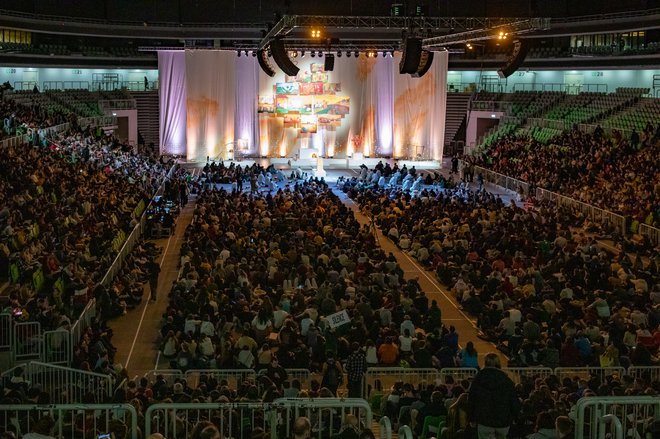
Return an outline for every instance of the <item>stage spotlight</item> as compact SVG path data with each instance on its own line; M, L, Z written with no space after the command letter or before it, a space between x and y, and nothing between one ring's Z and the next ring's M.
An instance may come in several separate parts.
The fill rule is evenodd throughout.
M357 51L355 51L354 54L357 59L359 56L359 52Z
M270 46L271 51L274 59L276 63L280 68L283 72L289 76L296 76L300 70L291 60L287 55L287 51L281 38L276 38L271 41Z
M348 51L347 50L346 55L347 57L351 57L352 56L352 52Z
M260 50L252 53L257 53L257 59L259 64L261 68L268 76L272 77L275 75L275 71L270 63L268 59L268 54L265 50Z
M467 43L466 46L468 50L472 50L473 48L473 46L469 43Z
M368 58L372 58L376 57L376 52L373 51L369 51L366 53Z
M318 51L317 54L318 57L323 57L324 55L322 51Z
M336 55L336 56L340 58L341 56L342 58L342 52L340 51L338 51Z
M316 52L315 51L311 51L311 56L314 57L316 56Z
M240 57L241 57L241 52L239 49L237 52L237 56Z
M251 51L253 57L256 57L257 56L257 52L255 51Z
M311 31L311 37L314 38L319 38L321 37L321 33L320 29L316 29L312 28Z
M293 58L297 57L297 52L292 50L288 52L288 54L289 58Z
M304 49L303 51L302 49L301 54L301 58L304 58L306 54Z

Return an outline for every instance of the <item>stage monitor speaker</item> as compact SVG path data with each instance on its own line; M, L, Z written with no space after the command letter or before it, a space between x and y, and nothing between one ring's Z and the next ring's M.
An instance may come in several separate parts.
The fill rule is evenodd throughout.
M417 71L411 76L415 77L423 77L430 68L432 64L434 55L433 52L424 50L420 56L420 60Z
M503 79L508 77L514 73L521 66L525 59L529 50L529 43L525 40L514 40L514 46L513 51L506 64L498 70L499 77Z
M325 56L324 65L324 71L328 72L334 70L335 58L334 54L330 54L328 52Z
M278 66L286 75L291 76L295 76L299 73L299 69L289 58L286 49L283 42L280 38L274 38L270 43L270 47L273 58Z
M268 59L268 55L267 51L263 50L257 50L257 56L258 62L261 68L268 76L272 77L275 75L275 71L271 65Z
M422 40L419 38L409 37L404 40L402 55L399 66L399 70L401 74L413 74L417 73L422 53Z

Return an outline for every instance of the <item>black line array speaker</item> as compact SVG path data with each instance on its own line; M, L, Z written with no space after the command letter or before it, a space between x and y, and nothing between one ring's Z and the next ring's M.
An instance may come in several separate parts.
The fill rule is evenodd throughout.
M291 76L296 76L299 71L299 69L289 58L285 47L283 41L279 38L274 38L270 43L270 47L273 58L278 66L286 75Z
M325 53L324 67L324 71L328 72L329 71L333 71L334 68L335 58L334 54L331 54L327 53L326 55Z
M257 50L257 56L258 62L261 68L268 76L272 77L276 74L268 59L267 51L263 50Z
M521 40L519 39L514 41L514 46L513 51L506 64L498 70L499 77L503 79L508 77L514 73L521 66L525 59L529 50L529 43L525 40Z
M423 50L420 57L420 61L416 72L411 76L416 77L423 77L430 68L432 64L434 54L430 51Z
M399 70L401 74L416 74L418 70L422 53L422 40L419 38L409 37L405 39L403 46L403 51L399 66Z

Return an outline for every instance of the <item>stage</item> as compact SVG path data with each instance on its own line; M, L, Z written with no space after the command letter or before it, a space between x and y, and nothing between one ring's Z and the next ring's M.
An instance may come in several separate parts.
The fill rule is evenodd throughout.
M433 160L399 160L391 158L323 158L323 168L335 170L350 170L359 168L363 164L372 170L379 161L393 165L396 163L401 167L405 165L410 169L413 165L416 169L425 170L437 170L442 169L442 162ZM243 166L251 166L256 163L264 167L267 167L272 164L279 169L294 169L299 168L306 171L317 168L318 163L318 159L296 159L283 157L285 158L247 158L239 160L222 160L226 167L232 163ZM197 167L202 167L206 164L206 160L189 160L181 162L186 166ZM214 162L219 163L219 159Z
M443 157L448 56L446 51L436 52L432 67L420 78L398 73L402 53L395 52L387 56L369 57L364 53L351 57L337 58L331 67L326 68L323 58L297 58L293 60L299 70L294 77L277 70L271 78L261 70L255 56L236 56L234 51L187 50L183 51L159 51L160 105L160 150L162 154L181 155L193 162L205 162L207 157L215 158L271 157L272 164L291 162L293 167L310 168L316 165L316 157L324 157L324 167L356 168L363 163L369 165L378 163L377 155L401 160L409 157L422 158L424 166L431 167Z

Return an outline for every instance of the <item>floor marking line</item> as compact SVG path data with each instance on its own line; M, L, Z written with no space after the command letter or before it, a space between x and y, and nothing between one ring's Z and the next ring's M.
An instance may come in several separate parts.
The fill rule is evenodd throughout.
M149 303L150 298L149 296L143 309L141 317L130 349L124 367L128 368L131 359L143 322ZM170 245L171 240L173 235L170 235L166 247L164 251L160 262L158 267L162 267L164 260ZM150 291L150 295L151 297L151 289Z

